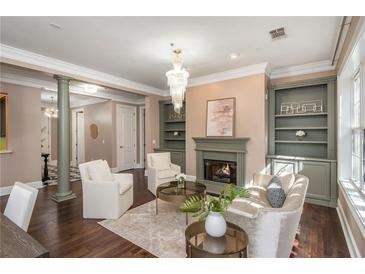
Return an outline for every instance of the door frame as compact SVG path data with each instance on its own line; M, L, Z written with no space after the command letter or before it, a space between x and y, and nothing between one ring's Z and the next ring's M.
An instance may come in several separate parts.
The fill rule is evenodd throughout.
M145 118L143 114L145 110L145 106L140 106L139 109L139 131L140 157L140 162L138 165L139 168L144 168L145 150L144 146L145 140L145 126L144 128L145 122Z
M72 157L71 164L75 166L77 166L76 155L77 154L76 147L76 133L77 117L76 113L78 112L82 112L85 113L84 110L84 108L75 108L77 109L72 109L72 148L71 153L72 151ZM83 148L84 159L85 161L85 137L84 139L84 150ZM85 135L85 127L84 129L84 137ZM84 118L85 120L85 116L84 114Z
M116 155L116 168L115 168L117 172L123 170L120 166L119 155L120 141L120 109L123 108L128 108L132 110L133 110L134 114L133 125L134 129L132 129L133 131L133 138L135 143L133 157L134 155L133 164L133 168L137 168L136 158L137 160L137 121L136 117L137 113L137 107L135 106L120 104L116 104L116 149L115 147Z

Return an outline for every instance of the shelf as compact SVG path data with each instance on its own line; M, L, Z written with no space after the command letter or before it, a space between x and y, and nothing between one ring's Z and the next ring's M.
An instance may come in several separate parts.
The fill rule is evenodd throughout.
M326 130L329 128L327 127L279 127L275 128L275 130Z
M275 143L284 143L301 144L326 144L329 142L325 141L308 141L292 140L275 140Z
M311 113L295 114L289 114L281 115L283 114L277 115L275 115L276 118L293 117L297 117L314 116L327 116L327 112L324 112L320 113Z
M185 123L185 120L166 120L163 122L168 123Z
M163 131L168 132L176 132L174 131L181 132L185 132L185 129L166 129Z
M164 138L164 140L169 141L185 141L185 138Z

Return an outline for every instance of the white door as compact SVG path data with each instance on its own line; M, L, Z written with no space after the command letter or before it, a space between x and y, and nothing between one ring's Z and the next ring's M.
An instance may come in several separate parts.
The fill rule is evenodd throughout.
M133 169L135 165L136 155L136 107L125 106L119 105L117 109L117 161L118 169L121 170Z
M76 159L77 165L78 165L85 162L85 146L84 142L85 138L84 133L84 112L82 111L78 111L80 112L76 112Z

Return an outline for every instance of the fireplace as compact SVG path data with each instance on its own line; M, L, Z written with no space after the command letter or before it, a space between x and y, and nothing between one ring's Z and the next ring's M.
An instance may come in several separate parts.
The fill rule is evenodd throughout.
M221 183L230 183L236 185L237 183L237 179L236 175L237 171L237 167L236 162L232 161L222 161L216 160L204 159L204 179L207 180L216 182Z

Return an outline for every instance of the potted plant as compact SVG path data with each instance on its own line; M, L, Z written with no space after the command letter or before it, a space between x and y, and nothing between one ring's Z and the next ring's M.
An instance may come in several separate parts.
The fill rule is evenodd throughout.
M207 233L211 236L216 237L220 237L224 235L227 227L226 222L223 215L227 208L232 202L236 197L242 197L246 198L249 197L249 190L242 188L237 187L231 184L227 184L223 189L218 197L208 196L206 200L204 197L195 195L190 197L180 206L180 210L184 212L188 212L193 213L193 217L197 217L201 220L205 220L205 228Z

